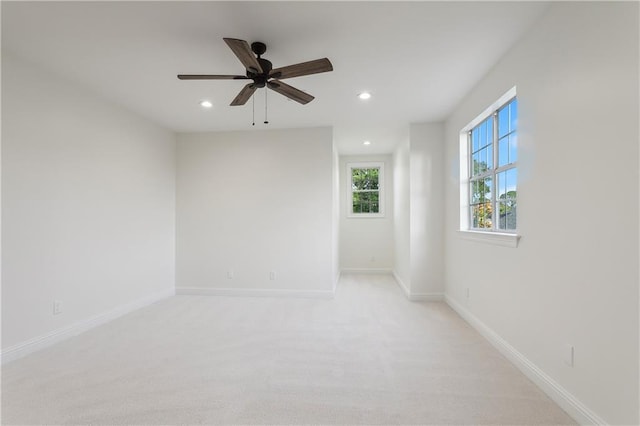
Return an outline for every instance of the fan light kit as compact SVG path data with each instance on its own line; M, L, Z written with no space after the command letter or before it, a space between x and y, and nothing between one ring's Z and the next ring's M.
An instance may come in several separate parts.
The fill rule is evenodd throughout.
M204 108L211 108L213 105L210 101L206 100L204 100L200 102L200 106L202 106Z
M290 78L332 71L333 67L329 59L325 58L310 61L273 69L271 62L261 57L266 51L266 44L259 42L255 42L250 45L244 40L229 38L222 38L226 43L243 65L246 71L245 75L197 75L181 74L176 77L182 80L253 80L253 82L245 85L229 105L234 106L244 105L252 96L257 89L266 87L301 104L306 104L313 100L313 96L286 84L280 80ZM266 110L266 95L265 97L265 112Z
M367 100L367 99L371 98L371 94L367 92L363 92L359 94L358 97L363 100Z
M363 144L364 145L371 145L371 142L367 140L368 141L364 141Z

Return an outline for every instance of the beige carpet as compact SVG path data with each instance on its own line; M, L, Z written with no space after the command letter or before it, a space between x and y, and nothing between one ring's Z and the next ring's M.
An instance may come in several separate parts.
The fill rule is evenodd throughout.
M443 303L414 303L407 301L391 276L350 275L342 277L335 300L182 296L170 298L37 353L5 365L2 370L2 424L426 424L574 424L573 420Z

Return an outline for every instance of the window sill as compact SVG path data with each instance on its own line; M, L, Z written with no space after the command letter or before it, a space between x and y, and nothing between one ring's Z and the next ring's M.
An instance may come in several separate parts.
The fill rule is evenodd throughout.
M347 218L365 219L366 218L372 219L379 218L385 218L385 214L373 213L368 213L370 214L365 213L357 214L349 213L348 215L347 213Z
M494 232L473 231L463 230L459 230L458 233L461 238L467 240L489 244L502 246L515 248L518 246L520 235L514 234Z

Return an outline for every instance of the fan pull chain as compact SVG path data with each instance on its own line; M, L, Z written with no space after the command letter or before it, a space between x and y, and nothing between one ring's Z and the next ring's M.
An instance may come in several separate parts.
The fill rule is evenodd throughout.
M252 126L255 126L255 96L252 96Z
M268 124L269 123L267 117L267 93L268 91L266 87L265 88L265 119L264 124Z

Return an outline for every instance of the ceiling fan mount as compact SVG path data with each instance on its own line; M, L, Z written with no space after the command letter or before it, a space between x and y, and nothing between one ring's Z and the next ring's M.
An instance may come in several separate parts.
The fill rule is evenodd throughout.
M261 42L253 42L251 45L251 50L259 57L266 52L266 48L267 48L266 44Z
M261 57L266 51L266 44L261 42L254 42L250 45L243 40L228 38L222 38L244 66L246 71L245 75L191 75L181 74L177 77L182 80L224 80L228 79L237 80L253 80L253 82L245 85L235 99L231 102L231 106L244 105L257 89L266 87L302 104L306 104L314 99L314 97L281 81L283 79L290 78L331 71L333 70L331 62L326 58L300 63L274 69L271 62Z

